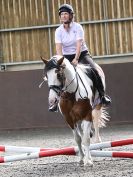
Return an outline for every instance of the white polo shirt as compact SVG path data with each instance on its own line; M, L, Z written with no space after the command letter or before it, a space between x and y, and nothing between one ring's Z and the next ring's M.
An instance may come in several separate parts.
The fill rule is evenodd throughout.
M82 39L83 41L81 47L81 52L87 50L88 50L88 49L85 43L84 38L84 33L83 29L81 25L75 22L73 22L70 24L70 28L68 32L64 27L63 24L58 27L55 32L55 43L61 43L62 45L62 49L63 55L71 55L76 53L76 44L77 40L78 40Z

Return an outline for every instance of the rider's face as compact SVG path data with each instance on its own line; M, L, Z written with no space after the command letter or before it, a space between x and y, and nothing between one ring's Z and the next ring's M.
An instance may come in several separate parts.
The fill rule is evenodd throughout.
M60 15L60 19L62 23L64 23L68 21L69 21L70 15L68 12L62 12Z

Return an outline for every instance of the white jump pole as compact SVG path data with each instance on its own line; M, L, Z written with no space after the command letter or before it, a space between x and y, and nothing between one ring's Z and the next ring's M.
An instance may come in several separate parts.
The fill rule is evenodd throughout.
M32 147L28 147L12 146L8 146L0 145L0 151L3 152L11 152L26 153L37 152L50 150L54 150L54 148L48 148ZM112 141L105 142L93 144L90 145L90 150L95 150L100 149L113 147L120 146L128 145L133 144L133 138L129 139L127 139Z
M5 145L7 146L1 145L0 146L0 151L3 152L11 152L22 153L26 153L37 152L51 150L56 148L47 148L33 147L19 146L11 146Z
M72 147L68 148L67 148L52 150L44 151L28 153L24 154L14 155L10 156L0 157L0 163L4 163L8 162L24 160L30 159L34 159L38 158L54 156L59 155L77 155L78 151L77 146L76 148ZM133 158L133 152L124 152L118 151L120 152L110 151L103 151L91 150L91 154L92 156L101 157L108 157L125 158Z

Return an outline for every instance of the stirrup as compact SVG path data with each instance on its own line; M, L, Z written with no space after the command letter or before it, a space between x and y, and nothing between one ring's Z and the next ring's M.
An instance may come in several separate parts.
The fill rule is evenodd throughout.
M111 104L111 98L107 95L103 96L101 98L101 104L104 106L110 106Z

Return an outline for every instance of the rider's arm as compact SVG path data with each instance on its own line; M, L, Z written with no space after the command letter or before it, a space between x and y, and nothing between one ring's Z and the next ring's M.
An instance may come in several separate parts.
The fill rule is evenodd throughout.
M62 51L62 44L60 43L56 43L56 54L59 55L63 56Z
M55 40L56 50L56 54L59 55L63 56L62 49L62 42L60 41L62 41L61 37L61 33L60 28L57 28L55 32Z
M83 40L81 39L79 40L77 40L76 45L76 52L75 59L78 60L81 52L81 45Z
M73 64L77 65L78 61L80 56L81 50L82 39L78 39L80 40L77 40L76 45L76 53L75 57L72 62Z
M76 54L74 60L72 62L73 64L77 64L78 62L78 60L80 56L81 52L81 48L84 38L84 32L82 26L79 24L77 24L77 28L76 39Z

